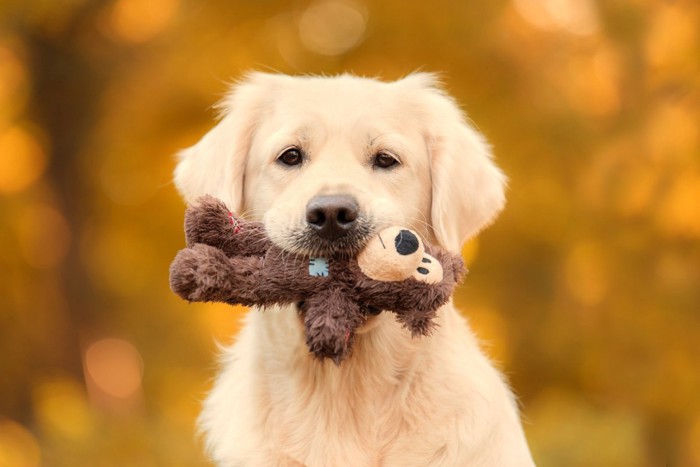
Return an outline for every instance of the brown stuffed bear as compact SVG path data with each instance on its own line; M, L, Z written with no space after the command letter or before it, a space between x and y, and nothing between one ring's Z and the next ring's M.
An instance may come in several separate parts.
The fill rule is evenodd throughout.
M320 359L331 358L337 365L350 354L355 331L370 316L385 310L393 311L401 323L415 336L430 334L436 310L448 301L455 286L461 279L465 271L461 257L429 246L429 255L417 234L406 229L391 227L378 233L355 258L310 258L291 254L282 250L271 242L261 222L248 222L234 216L222 202L208 195L186 211L185 226L187 247L178 253L170 268L170 283L173 291L188 301L215 302L265 307L272 305L296 304L304 321L307 345L312 354Z

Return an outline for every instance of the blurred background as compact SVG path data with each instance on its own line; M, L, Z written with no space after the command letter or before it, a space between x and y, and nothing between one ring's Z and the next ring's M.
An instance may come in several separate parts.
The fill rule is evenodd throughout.
M455 298L493 358L506 373L522 403L525 428L536 460L540 466L621 466L700 465L700 3L695 0L567 0L415 1L321 0L284 2L272 0L0 0L0 337L0 466L206 466L193 423L215 371L216 342L231 342L244 309L182 302L168 290L168 264L183 243L182 218L184 207L171 182L175 151L194 143L214 122L210 106L226 93L227 83L249 70L334 74L344 71L394 80L416 70L443 72L445 84L492 143L498 161L510 178L509 205L498 222L463 249L471 272Z

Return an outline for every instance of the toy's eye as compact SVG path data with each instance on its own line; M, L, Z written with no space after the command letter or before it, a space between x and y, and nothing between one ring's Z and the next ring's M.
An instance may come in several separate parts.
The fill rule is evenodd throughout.
M300 165L303 161L303 154L300 148L292 147L285 150L278 156L277 161L282 164L288 166L295 166Z
M373 161L373 167L381 169L388 169L401 164L396 157L384 152L380 152L375 155Z

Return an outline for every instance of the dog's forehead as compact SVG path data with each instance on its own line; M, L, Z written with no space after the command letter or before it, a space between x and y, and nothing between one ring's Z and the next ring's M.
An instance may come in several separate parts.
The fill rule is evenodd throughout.
M354 147L377 148L400 150L424 134L423 122L404 103L391 96L374 96L370 93L358 92L356 96L348 96L340 92L332 92L327 95L316 93L306 96L302 93L292 93L273 102L270 117L261 123L268 143L277 146L277 140L281 140L283 145L293 142L303 145L312 145L323 144L327 139L349 143Z
M271 101L275 113L299 117L315 115L325 121L339 120L350 121L371 117L377 119L395 117L402 109L407 107L410 96L403 96L392 84L364 78L346 77L326 78L328 79L314 78L296 78L289 81L275 99Z

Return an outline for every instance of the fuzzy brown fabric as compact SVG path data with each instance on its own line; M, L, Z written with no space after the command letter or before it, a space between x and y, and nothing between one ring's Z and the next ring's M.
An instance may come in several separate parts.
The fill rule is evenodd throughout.
M455 286L461 279L465 271L461 257L426 244L425 249L439 261L443 269L443 279L434 285L411 277L396 281L379 281L366 276L360 268L356 259L327 258L327 276L310 275L310 258L291 254L280 249L269 240L262 223L245 221L235 217L222 202L210 196L205 196L188 209L185 216L186 248L179 252L170 267L170 284L173 291L181 297L191 302L220 302L250 306L262 306L296 304L304 321L307 345L311 353L320 359L330 358L337 364L350 355L356 329L364 323L369 315L385 310L393 311L399 320L415 337L429 334L434 325L433 319L438 308L448 301Z

